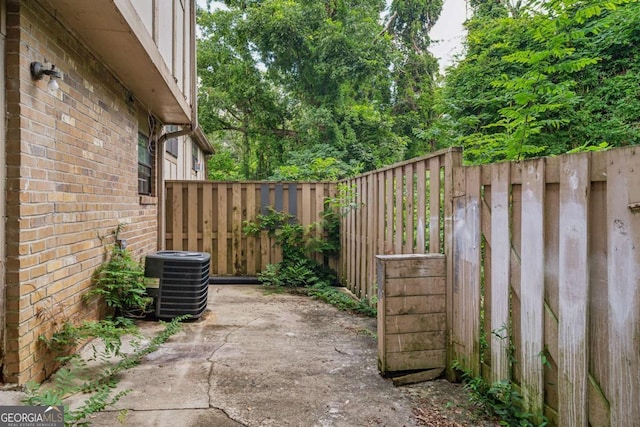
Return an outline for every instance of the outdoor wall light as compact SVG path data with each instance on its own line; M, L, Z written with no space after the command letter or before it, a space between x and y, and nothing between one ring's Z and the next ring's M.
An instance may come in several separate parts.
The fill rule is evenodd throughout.
M43 79L44 75L48 75L50 79L47 87L49 91L56 91L59 87L59 86L56 80L62 77L62 75L59 71L55 69L55 65L52 64L50 69L48 69L41 63L36 61L31 63L30 67L31 75L34 80L39 80Z

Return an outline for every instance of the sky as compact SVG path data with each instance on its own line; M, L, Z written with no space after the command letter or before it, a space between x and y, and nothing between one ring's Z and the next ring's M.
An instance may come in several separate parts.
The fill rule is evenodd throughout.
M443 7L440 17L431 31L432 45L431 52L439 59L441 70L453 63L454 56L462 51L462 46L464 39L465 32L463 26L464 21L467 19L467 4L466 0L444 0Z
M431 32L432 42L431 52L438 58L441 70L442 72L448 66L453 64L454 56L461 52L464 38L464 34L463 24L467 16L467 7L466 0L444 0L441 16ZM196 0L201 7L206 7L206 0ZM212 8L221 3L213 1ZM387 0L387 4L390 5L390 0Z

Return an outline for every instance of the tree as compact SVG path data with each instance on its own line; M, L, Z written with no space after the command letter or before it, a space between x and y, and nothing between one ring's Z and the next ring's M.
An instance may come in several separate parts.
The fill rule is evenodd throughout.
M278 89L265 79L260 63L256 60L246 33L238 23L244 19L241 12L230 10L220 10L214 13L207 13L201 10L198 14L198 23L203 35L198 41L198 75L200 79L199 100L199 119L207 133L213 134L215 140L226 142L225 146L234 151L240 163L240 174L246 178L265 178L270 171L271 156L266 156L265 149L269 149L277 161L282 152L277 145L282 144L289 138L295 137L295 133L286 127L290 114L288 105ZM273 147L266 142L273 142L277 146Z
M334 165L327 168L327 177L337 174L343 176L373 169L434 149L435 144L425 131L434 120L433 97L438 70L437 60L428 52L430 41L428 33L440 13L442 0L397 0L393 2L384 23L379 18L387 3L382 0L227 0L227 10L200 11L198 15L201 33L198 46L201 83L201 123L206 132L219 142L241 165L240 175L249 178L281 177L304 172L309 164Z
M395 58L393 62L393 72L391 84L394 90L393 102L394 132L404 140L407 146L404 158L411 158L436 149L436 141L425 137L425 132L433 123L435 118L434 105L434 91L439 69L437 60L428 50L431 43L429 33L439 16L442 8L442 0L393 0L384 30L392 37L395 50Z
M346 173L375 168L402 158L403 144L392 131L390 108L389 68L391 49L390 40L380 34L381 27L378 18L382 4L379 0L368 0L355 3L344 0L310 1L265 0L261 1L226 1L229 10L199 11L198 20L202 34L199 38L199 73L201 80L201 123L206 132L221 140L237 154L242 166L241 174L247 178L266 178L279 168L305 156L290 156L291 152L312 152L315 146L332 146L331 157L348 166L339 169Z
M603 141L616 144L627 143L638 138L627 131L637 125L637 116L622 114L626 123L594 122L594 117L604 117L593 108L608 109L615 106L614 99L598 90L596 81L605 86L623 84L629 90L638 76L629 58L636 58L637 48L621 52L620 45L635 46L638 11L638 4L624 1L605 2L594 0L579 2L556 0L527 8L504 5L487 8L484 2L477 3L480 11L468 22L467 55L448 75L443 93L443 112L466 149L467 161L484 162L507 159L520 159L536 155L560 153L583 146L601 146ZM612 67L601 60L614 46L619 57L614 67L632 73L623 83L604 69ZM638 101L626 96L634 112ZM589 134L581 131L589 127Z

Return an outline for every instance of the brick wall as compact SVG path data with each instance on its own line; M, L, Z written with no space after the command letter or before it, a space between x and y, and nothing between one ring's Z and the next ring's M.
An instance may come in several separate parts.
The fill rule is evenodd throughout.
M145 197L143 204L137 193L137 151L138 113L146 110L133 101L126 88L110 74L105 66L43 8L36 3L7 0L7 7L7 178L7 195L6 345L3 372L6 381L23 384L30 379L39 381L50 375L55 366L52 355L37 340L42 333L48 336L67 319L75 322L98 317L99 307L83 305L82 296L91 284L91 275L103 260L106 244L114 240L101 238L111 235L118 223L129 223L123 235L136 258L156 250L157 214L154 198ZM56 94L47 92L48 77L36 82L30 78L29 63L46 59L55 65L64 75Z

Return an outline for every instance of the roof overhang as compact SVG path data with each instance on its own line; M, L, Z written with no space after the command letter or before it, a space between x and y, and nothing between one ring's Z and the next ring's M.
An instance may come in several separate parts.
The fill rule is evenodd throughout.
M215 151L211 143L206 136L200 127L197 127L194 132L193 136L196 142L200 147L205 155L211 155L215 153Z
M193 112L151 36L129 0L44 0L51 5L51 12L79 38L123 84L126 88L156 116L163 122L169 124L190 124L193 120Z

